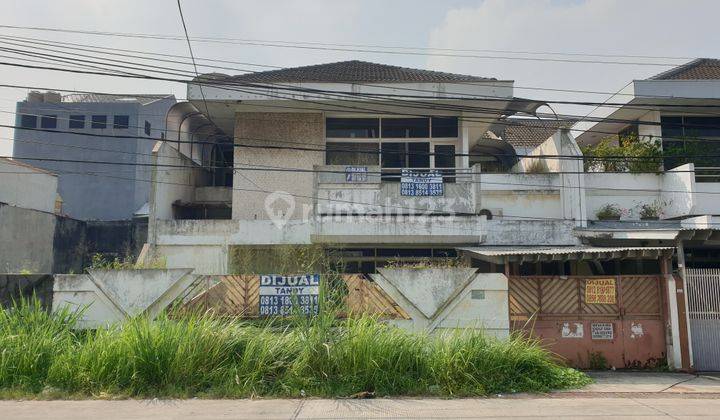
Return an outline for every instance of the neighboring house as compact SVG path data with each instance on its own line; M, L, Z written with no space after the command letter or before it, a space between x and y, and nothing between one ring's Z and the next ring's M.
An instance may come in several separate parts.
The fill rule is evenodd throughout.
M350 61L230 76L215 74L200 77L188 85L188 103L179 103L169 111L167 139L156 144L149 221L148 252L163 256L169 267L191 267L201 274L223 274L237 271L239 256L248 248L270 256L286 245L317 245L342 258L347 273L374 273L391 262L460 257L482 272L504 272L510 301L509 319L559 343L552 349L572 359L603 351L614 367L658 364L667 356L673 367L689 367L692 360L682 328L683 289L673 273L686 278L682 256L672 265L679 238L702 242L715 240L714 196L697 196L692 166L659 174L584 173L582 153L567 123L528 119L544 103L513 97L513 81L413 69L356 61ZM597 221L598 210L613 202L624 209L618 222ZM666 202L659 220L639 220L641 206ZM188 170L165 166L182 162ZM472 299L484 299L485 293L475 293Z
M16 159L58 174L58 191L63 201L62 212L75 219L109 221L130 219L148 201L150 172L148 166L135 166L136 163L146 164L150 162L154 139L160 138L165 130L165 117L168 110L176 101L173 95L132 95L76 94L64 96L54 92L29 92L26 100L18 103L14 142L13 155ZM111 162L114 164L88 163L82 161ZM114 138L102 136L122 136Z

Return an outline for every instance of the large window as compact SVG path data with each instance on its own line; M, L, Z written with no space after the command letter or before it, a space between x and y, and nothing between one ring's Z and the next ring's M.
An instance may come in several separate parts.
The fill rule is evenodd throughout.
M22 114L21 119L21 127L26 128L36 128L37 126L37 116L33 115Z
M431 121L432 121L432 138L454 138L458 137L458 117L433 117Z
M379 159L379 143L355 142L328 142L326 145L326 164L331 165L378 165Z
M326 118L326 137L331 138L375 138L379 137L379 118Z
M105 115L92 115L91 120L91 128L94 129L105 129L107 125L107 116Z
M129 128L129 116L127 115L116 115L114 116L113 127L115 129L125 129Z
M393 117L384 117L380 118L326 118L326 125L326 165L379 165L386 169L413 168L451 168L455 166L455 150L459 131L457 117L409 117L405 118ZM392 180L399 179L400 170L384 170L384 179ZM437 155L433 158L431 151Z
M70 115L69 120L69 128L72 129L84 129L85 125L85 115Z
M57 128L57 116L55 115L43 115L41 118L41 128L48 129L53 129Z
M382 118L382 138L426 138L430 137L430 118Z
M714 157L720 155L720 117L676 116L661 116L661 124L663 153L665 157L664 162L665 169L670 169L690 162L695 163L696 167L720 167L720 158Z

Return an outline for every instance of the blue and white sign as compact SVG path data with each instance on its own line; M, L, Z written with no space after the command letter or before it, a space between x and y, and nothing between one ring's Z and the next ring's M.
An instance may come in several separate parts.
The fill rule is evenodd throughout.
M402 169L400 187L401 196L444 196L444 188L442 175L436 170L425 171L421 172L408 169Z
M347 166L345 169L346 178L346 182L352 182L350 183L361 182L367 182L368 176L368 167L352 166Z
M297 312L310 315L319 313L319 292L320 278L319 274L310 274L306 275L289 276L273 275L261 275L259 291L259 316L286 316L292 314L294 304Z

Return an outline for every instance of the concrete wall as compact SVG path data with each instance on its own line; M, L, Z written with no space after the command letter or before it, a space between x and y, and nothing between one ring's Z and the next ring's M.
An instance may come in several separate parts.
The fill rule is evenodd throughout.
M62 198L64 213L74 218L84 220L126 220L132 218L134 212L148 200L150 168L130 165L124 166L116 163L133 164L137 162L148 163L154 141L144 133L144 124L147 119L155 129L164 128L164 116L170 106L175 102L174 98L160 101L146 107L134 102L122 103L38 103L18 102L16 125L20 126L21 114L57 115L57 130L78 132L78 134L58 133L16 129L13 155L20 160L58 174L58 191ZM68 129L69 117L76 114L85 115L85 129ZM107 129L91 129L91 115L108 115ZM113 115L129 115L129 129L113 129ZM79 162L57 162L20 159L24 158L59 158ZM130 136L126 138L97 137L90 134ZM81 161L106 161L114 164L103 164L85 163ZM150 134L159 137L159 131L153 130Z
M48 212L53 212L55 208L58 180L57 176L46 171L37 169L20 162L0 158L0 202L19 207Z
M269 193L246 191L241 190L285 191L302 197L293 197L293 206L281 200L269 204L273 212L285 214L288 219L297 219L302 218L304 206L312 209L313 203L314 176L312 172L306 173L267 171L242 171L244 165L259 166L265 165L284 168L300 168L312 170L315 165L322 165L324 161L324 151L317 152L280 149L256 149L236 147L234 153L234 163L235 167L233 199L233 220L247 220L270 219L264 205ZM324 121L322 113L237 113L234 133L236 144L259 145L270 146L274 145L287 146L287 142L297 143L298 146L322 149L325 143L324 134Z
M704 214L697 212L696 201L699 197L695 193L697 185L695 181L694 164L690 163L672 169L664 173L662 183L662 190L661 199L669 204L666 210L666 218L678 217L687 215ZM702 199L704 203L702 207L718 207L708 203L717 202L715 197L711 195L704 195Z
M624 210L622 220L639 220L639 208L644 204L652 204L661 200L660 192L663 182L663 176L654 174L608 173L587 173L586 178L587 218L595 221L597 211L606 204L615 204Z
M44 308L50 309L52 305L53 278L51 275L43 274L24 275L20 274L0 274L0 309L5 308L9 308L14 302L18 302L21 299L31 299L36 297Z
M56 223L56 218L55 214L11 206L0 203L0 271L8 273L19 273L23 271L28 271L32 273L50 273L53 267L53 241Z
M15 273L27 271L33 273L58 273L81 272L89 265L93 254L99 253L113 257L137 256L146 239L146 224L141 220L111 222L91 221L82 221L41 211L20 208L0 203L0 272Z
M150 202L151 211L156 219L163 220L173 220L173 203L177 201L192 202L195 198L195 186L204 185L204 176L201 168L180 152L167 141L157 143L153 150L153 162L157 167L152 176L153 181ZM173 167L178 165L187 165L188 169Z
M372 275L373 280L400 306L410 315L411 320L395 320L390 322L408 330L433 332L444 329L463 328L483 329L490 335L502 338L509 336L508 284L507 279L503 274L490 273L476 274L476 269L466 268L390 269L382 268L379 273Z
M144 315L153 318L186 290L197 278L187 269L176 269L174 270L90 270L88 274L72 275L56 275L53 287L52 310L56 311L65 308L72 310L85 309L78 324L80 328L96 328L123 321L133 316Z

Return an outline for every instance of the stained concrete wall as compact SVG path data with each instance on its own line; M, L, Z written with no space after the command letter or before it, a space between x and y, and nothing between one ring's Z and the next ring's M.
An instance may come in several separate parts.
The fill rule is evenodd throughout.
M52 305L53 276L46 274L35 274L31 275L13 274L2 274L0 277L0 309L5 308L9 308L14 302L18 302L21 299L28 299L37 298L45 309L50 309Z
M89 270L88 274L70 275L56 275L52 290L53 294L52 306L53 312L66 308L72 310L84 309L79 324L79 328L95 328L123 321L130 317L144 315L153 318L186 290L197 279L188 268L169 270Z
M475 273L476 269L469 268L390 269L381 267L378 274L371 275L372 279L400 306L410 315L411 320L395 320L390 322L400 327L413 331L435 332L450 329L460 328L481 329L490 335L502 338L509 337L508 283L505 275L497 273Z
M246 190L283 191L300 197L294 197L292 205L281 200L271 206L273 212L285 214L288 219L302 219L304 209L313 207L314 177L312 172L305 173L268 171L242 171L243 165L260 166L264 165L285 168L300 168L310 170L316 165L322 165L324 161L324 152L236 147L234 153L234 163L236 170L233 180L234 186L232 207L234 220L247 220L270 219L264 205L269 193L248 191ZM287 142L297 143L298 146L322 149L325 143L324 134L324 121L322 113L237 113L235 125L235 143L262 146L287 146Z
M51 273L53 266L53 241L56 224L56 216L50 213L16 207L0 203L0 271L8 273L18 273L24 271L28 271L32 273Z
M628 173L624 174L612 173L587 173L586 178L587 217L592 220L596 219L596 213L602 207L608 204L614 204L625 210L622 219L635 220L639 219L639 208L644 204L651 204L659 201L663 180L663 175L647 174L634 174Z
M96 221L82 221L41 211L20 208L0 203L0 272L15 273L26 271L33 273L58 273L81 272L88 266L93 255L98 253L111 257L137 256L146 239L147 226L143 220L134 220L110 222Z
M0 202L19 207L48 212L53 212L55 208L58 180L57 176L46 171L37 169L21 162L0 158Z

